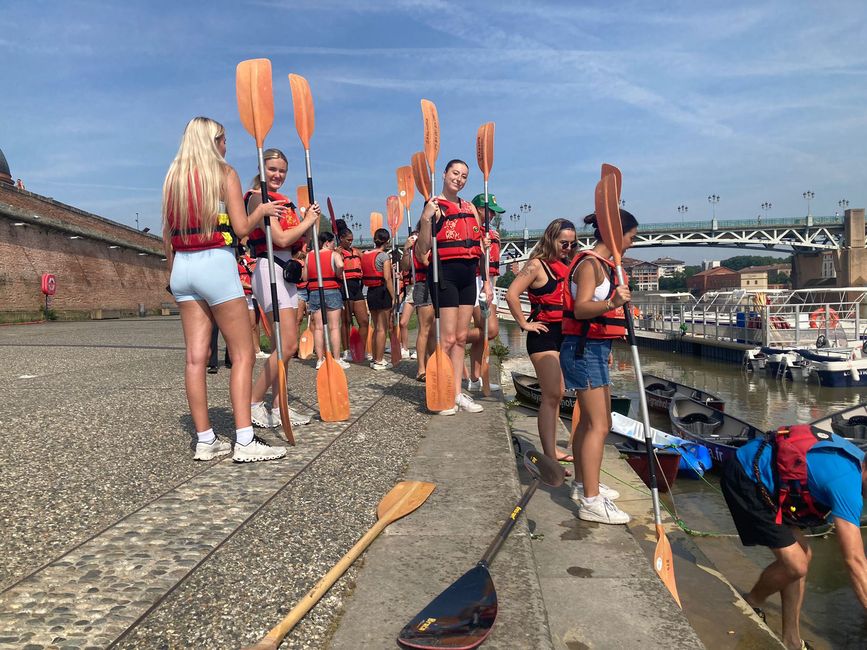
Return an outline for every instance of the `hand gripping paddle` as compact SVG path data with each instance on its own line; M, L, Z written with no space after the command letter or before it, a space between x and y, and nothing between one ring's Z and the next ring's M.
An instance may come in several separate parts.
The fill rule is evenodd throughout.
M621 261L623 232L619 209L620 183L620 171L611 165L603 165L602 178L596 187L595 198L595 207L598 227L604 242L611 252L615 263L618 282L623 286L625 282ZM672 550L662 525L655 463L651 461L648 465L657 541L653 561L654 569L679 606L681 606L675 579ZM644 389L642 370L634 330L633 316L630 303L626 303L623 307L627 328L627 336L631 351L639 398L641 415L648 458L654 458L652 444L652 432Z
M513 528L518 518L541 483L554 487L561 485L565 478L563 469L557 461L549 458L534 448L524 454L524 465L534 478L529 485L479 562L435 598L404 627L397 638L398 643L405 647L431 650L445 648L464 650L477 647L487 638L495 622L498 607L496 590L489 572L489 564Z
M435 488L433 483L414 481L404 481L397 484L380 502L377 508L378 521L302 599L286 616L283 620L262 639L247 650L276 650L283 638L304 617L339 578L381 532L386 526L416 510L426 501Z
M257 146L262 202L266 204L270 199L268 195L264 169L263 150L264 141L273 124L274 114L271 66L269 59L253 59L240 62L236 70L236 92L240 118L246 130L254 137ZM270 217L265 215L264 220L274 328L274 335L278 364L278 377L277 398L281 416L282 427L285 437L290 444L296 445L289 416L286 370L284 363L277 290Z
M336 362L330 339L322 278L321 259L318 238L318 223L313 224L313 247L321 315L325 345L324 362L317 372L317 395L321 417L325 422L343 421L348 420L350 413L348 386L344 371ZM310 141L314 128L314 110L312 96L307 80L299 75L290 74L289 78L293 103L296 129L305 151L307 182L304 200L308 206L315 201L313 187L310 153ZM301 205L302 193L299 187L299 205Z

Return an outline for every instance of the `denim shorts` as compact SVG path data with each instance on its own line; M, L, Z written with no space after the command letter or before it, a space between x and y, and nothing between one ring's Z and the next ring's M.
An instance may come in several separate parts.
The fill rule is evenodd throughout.
M196 251L179 251L175 253L170 279L170 288L177 302L188 301L204 301L210 306L217 305L236 298L243 298L244 294L237 268L237 263L231 246Z
M324 289L325 299L325 306L327 311L341 310L343 306L343 301L340 289ZM317 288L309 291L309 297L307 303L309 311L316 311L320 310L320 294Z
M589 388L597 388L610 385L610 379L608 361L612 346L612 339L586 339L583 356L576 357L576 352L579 340L577 336L568 335L564 338L560 351L560 363L564 378L565 385L567 389L585 390Z

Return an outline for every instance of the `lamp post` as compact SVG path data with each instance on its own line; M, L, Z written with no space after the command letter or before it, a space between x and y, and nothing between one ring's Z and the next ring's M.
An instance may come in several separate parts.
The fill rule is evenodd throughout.
M806 200L807 204L807 217L811 217L811 200L815 197L815 193L811 191L805 191L802 195L805 200Z
M768 213L769 210L773 207L771 202L762 202L761 207L764 212L765 219L767 219ZM761 215L759 215L759 223L761 223Z
M685 215L688 211L688 206L684 205L681 205L677 207L677 211L680 213L681 217L681 222L683 226L684 223L684 219Z
M708 200L712 207L712 217L714 221L716 220L715 211L716 204L718 204L721 198L717 195L713 194L708 196Z
M838 205L842 211L843 209L844 213L847 208L848 210L849 201L845 199L842 199L838 201Z
M523 229L524 251L525 255L527 253L528 243L527 215L532 211L532 205L525 203L519 206L519 210L523 216Z
M136 226L137 230L140 230L139 221L139 212L136 212Z

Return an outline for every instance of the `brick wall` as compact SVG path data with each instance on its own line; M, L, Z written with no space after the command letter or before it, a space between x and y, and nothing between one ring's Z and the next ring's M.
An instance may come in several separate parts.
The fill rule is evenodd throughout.
M57 279L57 291L50 306L61 315L89 314L96 310L124 314L137 313L140 302L149 311L158 310L163 303L174 302L164 288L168 281L166 263L162 261L161 239L31 193L0 186L0 321L16 320L36 314L45 302L39 284L43 273L54 273Z

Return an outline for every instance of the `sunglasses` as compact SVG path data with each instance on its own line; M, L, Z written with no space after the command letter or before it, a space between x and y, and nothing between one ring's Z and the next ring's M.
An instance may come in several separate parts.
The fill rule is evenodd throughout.
M560 241L560 247L564 250L573 250L578 247L578 242L576 241L568 242L564 241Z

